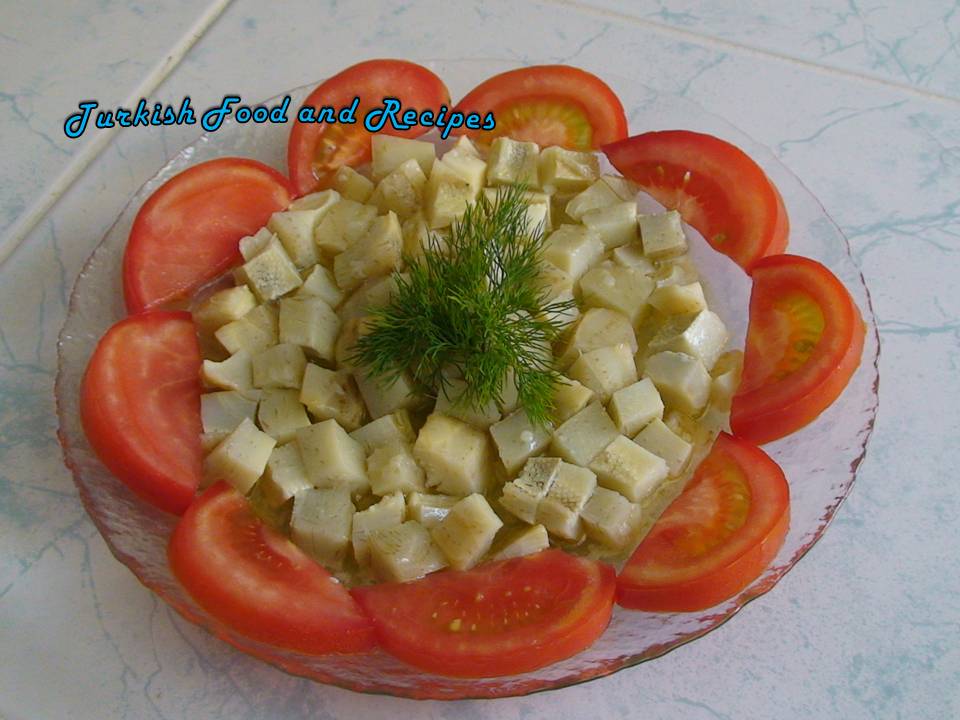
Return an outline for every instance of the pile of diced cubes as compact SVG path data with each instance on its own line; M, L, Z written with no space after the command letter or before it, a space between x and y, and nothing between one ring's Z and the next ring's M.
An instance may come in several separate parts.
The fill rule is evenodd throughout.
M341 168L332 189L302 197L239 245L245 263L234 272L235 285L211 294L193 312L204 350L202 412L206 483L223 480L289 513L290 538L320 563L349 577L405 582L448 566L464 570L481 562L536 552L556 540L568 548L582 543L613 555L631 549L644 516L644 502L666 481L685 473L697 435L688 430L709 412L726 412L740 372L736 355L722 352L729 336L719 317L708 309L701 284L686 255L686 241L677 212L638 216L635 187L621 177L601 175L596 155L498 138L485 157L464 137L438 159L432 142L375 136L370 173ZM416 258L430 247L441 250L452 225L479 196L514 182L526 185L529 223L547 233L542 280L551 300L575 298L578 306L558 319L567 326L562 343L552 350L565 380L556 387L553 423L534 426L518 405L511 377L504 380L503 402L472 410L456 402L464 384L452 372L445 392L434 400L418 395L409 376L384 386L350 363L353 345L364 332L370 308L388 302L405 258Z

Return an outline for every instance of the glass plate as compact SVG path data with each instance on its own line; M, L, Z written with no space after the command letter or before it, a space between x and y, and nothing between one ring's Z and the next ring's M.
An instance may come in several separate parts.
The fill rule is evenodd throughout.
M82 431L77 408L83 370L98 338L124 314L121 291L121 256L132 221L143 201L167 179L194 163L226 155L252 157L285 171L285 146L289 125L227 125L182 150L136 193L89 259L76 282L59 344L59 369L56 386L60 442L84 504L114 555L183 616L242 650L291 673L354 690L418 698L487 698L519 695L564 686L603 676L657 657L716 628L752 600L771 589L823 534L837 509L850 490L870 436L877 407L879 344L869 295L862 276L852 260L846 239L812 194L764 146L690 102L612 75L605 77L623 101L632 133L657 129L684 128L717 134L741 147L763 167L781 191L789 211L792 228L789 251L817 259L827 265L849 288L868 326L862 364L840 399L811 426L765 448L784 469L792 488L791 526L782 550L760 578L735 597L705 612L658 614L616 609L608 629L591 648L569 659L531 673L491 679L453 679L423 673L379 651L366 655L313 657L275 648L240 636L213 620L182 590L168 569L164 550L176 518L147 506L111 475L95 457ZM712 292L712 302L742 345L749 287L744 275L722 256L709 250L702 240L693 239L692 250ZM456 98L488 76L516 66L508 61L437 61L426 63L443 78ZM306 96L310 86L291 91L293 109Z

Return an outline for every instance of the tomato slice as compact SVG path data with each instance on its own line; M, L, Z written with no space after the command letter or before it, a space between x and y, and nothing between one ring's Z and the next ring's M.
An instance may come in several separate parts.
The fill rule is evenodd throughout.
M286 208L292 199L292 189L284 175L261 163L243 158L222 158L193 166L172 178L154 192L137 214L132 227L123 261L124 292L127 309L131 313L157 307L188 296L201 286L240 261L238 240L262 228L273 212Z
M732 401L731 427L735 435L759 444L772 441L794 432L812 421L837 399L859 365L863 349L865 329L860 312L846 288L826 267L811 259L788 254L763 259L754 267L742 381Z
M739 592L755 579L772 560L782 545L789 525L789 488L781 468L759 448L722 432L708 457L699 466L689 484L658 520L624 567L617 582L617 602L626 608L667 612L700 610L711 607Z
M527 672L553 663L586 649L603 632L611 617L616 578L612 567L556 550L546 550L534 555L487 564L468 571L444 571L417 581L355 588L354 595L372 618L382 647L410 664L433 673L461 677L490 677Z
M174 574L189 593L210 615L234 630L255 640L309 654L352 653L371 649L375 644L372 624L347 591L333 576L280 533L265 524L258 518L245 498L224 481L212 486L192 504L176 526L168 548L168 558Z
M789 232L789 220L780 193L757 164L737 147L716 137L684 130L671 130L645 133L604 147L603 151L615 167L669 209L678 209L686 222L695 227L716 250L730 257L749 273L760 258L781 253L786 249Z
M80 409L82 423L91 446L108 469L142 498L159 508L172 513L182 514L193 498L201 475L200 365L201 355L190 313L157 311L129 317L114 325L99 342L89 362L82 382Z
M320 122L306 123L296 120L291 130L288 145L288 171L299 196L330 184L337 169L345 165L354 166L369 161L372 134L364 129L363 122L367 110L383 105L384 98L391 97L400 101L404 109L431 110L436 114L442 105L450 105L449 92L441 79L427 68L408 61L385 59L376 59L356 64L325 80L305 100L302 105L316 108L331 107L337 110L350 105L355 97L360 98L354 124ZM388 122L380 132L384 134L412 137L418 136L430 129L418 124L406 130L398 130Z
M586 151L626 138L627 122L622 104L610 87L595 75L577 68L561 65L545 65L516 69L493 76L473 89L458 103L456 110L463 112L494 113L496 128L491 131L465 131L484 143L491 143L496 137L505 135L517 140L536 142L542 147L557 145L574 150Z

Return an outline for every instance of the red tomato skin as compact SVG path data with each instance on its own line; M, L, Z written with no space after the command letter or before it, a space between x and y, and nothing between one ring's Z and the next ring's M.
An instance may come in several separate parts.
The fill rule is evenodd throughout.
M686 221L700 232L714 249L729 256L749 274L755 263L763 257L782 253L788 247L789 219L780 193L758 165L745 153L731 143L710 135L684 130L668 130L643 133L603 147L603 151L614 167L669 209L677 209ZM719 235L727 236L724 241L716 240ZM698 195L707 195L703 201Z
M342 585L288 539L259 520L245 498L222 480L204 492L187 510L173 532L168 549L168 560L175 576L189 593L212 617L242 635L267 644L313 655L358 653L371 650L376 645L372 625ZM247 573L253 586L236 587L230 583L229 572ZM259 564L256 570L263 576L255 579L243 563ZM283 608L270 607L271 602L283 602ZM260 548L267 547L267 551L254 551L253 542ZM264 588L264 578L276 580Z
M455 109L463 113L476 112L482 116L489 112L496 114L505 107L521 102L526 98L537 100L572 102L583 111L593 128L592 143L594 149L622 139L627 136L627 121L621 101L609 86L595 75L579 68L565 65L542 65L515 69L494 76L479 84L460 100ZM456 134L478 135L482 132L461 128Z
M754 581L773 560L782 546L789 528L789 486L780 467L759 448L722 432L713 451L732 454L747 473L763 474L769 486L763 494L774 512L763 514L764 527L750 527L759 512L751 506L751 517L728 541L739 542L749 533L756 536L743 543L741 551L722 563L695 577L690 577L678 582L657 584L644 582L636 577L637 566L645 561L645 539L635 551L618 578L617 603L624 608L654 612L694 612L712 607L737 594ZM657 522L647 537L656 540ZM758 494L756 490L757 477L753 477L754 499ZM672 504L661 517L668 519Z
M396 583L354 588L353 594L374 622L380 647L396 657L423 670L445 676L471 678L508 676L532 671L571 656L589 647L609 624L616 588L616 572L608 565L576 557L552 548L533 555L479 566L469 571L443 571L411 583ZM535 584L537 578L555 571L568 573L578 564L587 569L584 578L573 577L568 592L577 591L581 597L577 612L563 619L561 631L550 633L541 628L517 628L503 632L504 637L490 637L482 632L471 635L468 618L463 621L462 636L439 637L435 627L410 626L420 620L417 611L431 610L441 598L448 597L447 586L457 585L472 598L476 591L492 596L509 586L515 597L522 597L525 586ZM508 575L513 586L497 584L498 576ZM491 582L483 582L488 575L494 578Z
M228 157L207 161L186 169L166 182L147 199L135 218L123 259L123 284L126 307L130 314L160 307L187 297L203 285L242 261L237 241L263 227L274 212L285 209L293 198L293 189L288 179L275 169L254 160ZM171 225L178 202L192 202L189 216ZM173 276L164 276L164 262L173 252L183 260L174 267ZM199 238L196 224L206 212L211 216L210 227L201 228ZM180 238L193 246L183 247L176 242Z
M201 476L202 451L200 444L200 351L190 313L154 311L129 317L117 323L101 338L88 364L81 386L80 414L85 433L96 454L112 473L145 501L167 512L180 515L192 501ZM169 436L152 443L149 438L150 418L146 419L147 429L137 427L139 409L135 405L143 399L140 390L119 387L123 380L115 375L127 364L146 358L134 342L143 333L163 334L171 332L177 341L177 351L164 368L173 373L155 390L172 389L163 402L176 418L174 431L178 432L176 439L181 456L174 457L171 453L174 444Z
M859 310L844 286L827 268L812 259L790 255L782 255L764 259L756 266L750 304L750 317L759 317L764 311L765 301L765 285L775 283L777 271L782 268L796 268L814 279L803 282L817 282L823 295L822 310L828 324L822 334L827 338L829 333L836 336L831 343L837 346L826 364L800 390L792 392L787 388L773 401L769 387L748 387L751 367L756 361L751 349L749 325L747 347L744 359L745 382L733 397L731 408L731 428L734 434L756 444L763 444L777 440L801 429L812 422L840 396L859 366L865 341L865 327Z
M441 79L425 67L405 60L387 59L372 59L351 66L332 76L317 86L303 102L303 106L340 108L349 105L356 96L362 98L354 126L343 126L353 137L356 147L350 148L341 165L357 166L370 160L370 134L363 129L363 111L381 103L384 97L395 97L403 103L403 109L433 110L436 115L441 105L450 105L450 93ZM288 172L298 197L328 186L330 178L317 178L314 174L312 164L321 135L330 125L326 123L303 123L295 120L289 136L287 154ZM417 124L406 130L398 130L389 122L379 131L383 134L415 138L431 129Z

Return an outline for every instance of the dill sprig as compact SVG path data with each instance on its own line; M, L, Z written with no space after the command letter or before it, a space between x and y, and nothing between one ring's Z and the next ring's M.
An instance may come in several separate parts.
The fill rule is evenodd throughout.
M357 342L351 360L388 385L408 371L427 394L447 393L453 378L462 379L464 388L456 402L478 411L493 402L500 404L512 370L519 403L534 423L546 424L553 409L553 389L559 378L550 348L563 329L559 318L573 306L573 300L551 302L541 277L544 228L528 229L524 187L514 186L501 189L493 202L482 194L453 227L450 239L445 244L434 234L421 258L406 258L406 274L395 273L396 289L388 305L372 309L368 332Z

